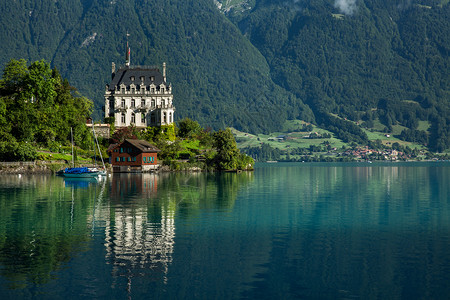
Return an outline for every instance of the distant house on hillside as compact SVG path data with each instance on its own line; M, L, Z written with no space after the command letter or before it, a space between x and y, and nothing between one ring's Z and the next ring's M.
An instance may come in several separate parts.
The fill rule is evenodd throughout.
M157 158L157 154L160 150L153 145L144 140L131 139L127 139L120 143L110 145L107 151L110 157L110 162L113 167L113 172L147 172L157 170L159 166Z
M113 61L112 66L112 79L110 83L106 85L104 110L105 112L105 118L113 116L115 120L114 124L116 128L126 127L132 124L139 128L150 126L155 126L168 125L174 123L174 112L172 86L166 82L166 64L163 63L162 74L157 66L130 66L130 49L127 43L126 64L117 70Z

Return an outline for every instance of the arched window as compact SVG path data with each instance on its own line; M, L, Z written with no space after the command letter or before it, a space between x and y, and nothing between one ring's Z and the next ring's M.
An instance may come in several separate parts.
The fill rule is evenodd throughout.
M125 99L122 99L121 102L121 107L124 108L125 108Z
M163 98L161 101L161 106L164 107L165 105L165 101Z
M154 108L155 108L155 101L153 98L151 101L151 107Z
M134 112L131 116L131 123L135 123L135 115Z
M123 112L121 115L121 123L124 124L125 124L125 115Z
M145 124L146 119L145 121L145 115L143 112L141 115L141 123L144 124Z
M145 99L141 99L141 107L144 107L145 105Z
M169 123L170 123L174 122L172 120L172 112L170 112L169 115Z
M132 99L131 102L131 107L134 108L135 106L135 99Z
M163 123L166 123L166 112L164 112L163 115Z

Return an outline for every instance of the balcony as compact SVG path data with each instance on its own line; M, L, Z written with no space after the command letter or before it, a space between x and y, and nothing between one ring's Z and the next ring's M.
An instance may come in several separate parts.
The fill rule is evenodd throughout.
M126 112L128 110L128 106L126 104L125 106L121 106L116 108L115 111L118 112Z
M145 105L143 106L139 106L135 107L135 111L141 112L143 113L149 110L150 108L150 107Z

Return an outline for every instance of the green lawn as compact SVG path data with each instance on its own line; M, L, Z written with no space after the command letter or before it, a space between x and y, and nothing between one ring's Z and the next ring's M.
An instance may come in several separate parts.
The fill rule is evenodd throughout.
M341 148L343 145L347 146L347 144L333 137L327 138L310 139L305 137L309 136L310 132L300 131L304 122L297 120L290 120L284 125L282 131L268 134L261 134L255 135L239 131L235 129L231 129L236 138L239 148L252 147L257 147L264 143L269 144L271 147L285 150L291 148L309 148L310 145L322 145L325 141L329 143L331 147ZM313 126L312 132L316 132L321 135L327 133L333 136L333 133L315 126ZM280 136L285 136L285 138L281 140L275 139Z
M321 134L329 133L333 137L329 138L311 139L304 137L309 135L309 132L300 131L305 122L298 120L288 120L280 131L268 134L261 134L255 135L232 129L233 134L234 134L239 148L252 147L258 147L263 143L269 144L272 148L278 148L283 150L291 148L309 148L310 145L320 145L327 141L332 148L342 148L342 146L348 147L349 145L338 139L336 139L332 133L324 129L314 126L312 131ZM425 148L421 145L403 141L395 137L395 135L399 135L406 127L399 125L392 126L393 131L389 133L384 133L383 131L385 127L379 120L374 120L374 128L370 129L363 129L370 140L381 140L383 144L389 146L396 142L402 145L406 145L412 148ZM422 121L419 124L419 130L425 130L430 126L428 122ZM278 141L276 138L283 135L287 138Z

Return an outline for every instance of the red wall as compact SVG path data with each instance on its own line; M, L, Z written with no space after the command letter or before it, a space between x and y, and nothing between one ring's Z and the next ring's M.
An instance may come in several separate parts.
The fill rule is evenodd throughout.
M125 149L132 149L131 152L124 151L120 152L121 147L119 146L110 152L111 164L117 166L132 166L153 165L157 165L157 152L149 153L139 153L139 149L129 145L121 145ZM134 156L136 159L136 161L133 161ZM122 161L122 158L125 158L125 161ZM120 161L116 161L118 157ZM144 163L144 156L146 160ZM130 159L130 161L127 160Z

